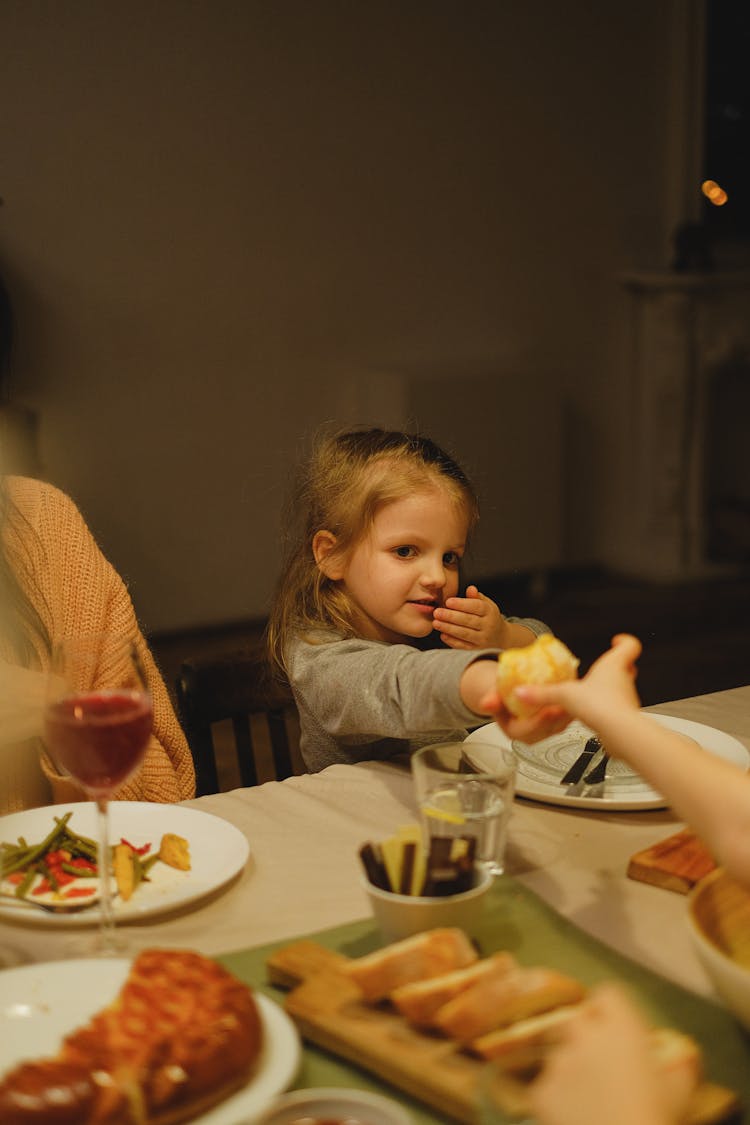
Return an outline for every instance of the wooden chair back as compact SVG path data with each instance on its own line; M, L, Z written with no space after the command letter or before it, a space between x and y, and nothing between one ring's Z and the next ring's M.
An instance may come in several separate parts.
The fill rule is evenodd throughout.
M241 787L259 784L261 757L266 765L266 779L282 780L296 772L304 772L298 756L298 725L293 697L289 686L273 680L261 651L240 650L213 656L185 660L181 666L176 685L177 710L193 756L196 773L196 795L201 796L221 791L219 757L234 755ZM234 738L226 738L229 724Z

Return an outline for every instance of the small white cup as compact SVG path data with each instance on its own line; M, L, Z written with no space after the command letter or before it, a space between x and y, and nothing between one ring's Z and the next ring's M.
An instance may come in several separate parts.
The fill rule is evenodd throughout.
M458 927L471 937L475 937L480 925L486 896L492 884L492 873L485 868L476 867L476 884L465 892L443 896L422 896L398 894L376 887L362 876L362 884L368 895L373 913L380 930L387 941L399 940L424 931L440 927Z

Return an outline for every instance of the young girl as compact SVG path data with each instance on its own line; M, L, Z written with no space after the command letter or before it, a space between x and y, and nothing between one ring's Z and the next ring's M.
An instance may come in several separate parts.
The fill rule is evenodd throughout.
M301 752L308 770L317 771L335 762L353 762L407 753L425 743L465 737L467 730L494 712L482 702L494 691L498 649L529 644L548 627L533 619L506 618L495 604L470 586L464 598L458 597L460 563L478 514L475 492L461 468L433 442L415 435L371 429L342 433L323 442L314 453L297 497L297 519L302 521L280 579L269 622L268 639L271 657L291 683L301 720ZM447 648L424 650L436 631Z

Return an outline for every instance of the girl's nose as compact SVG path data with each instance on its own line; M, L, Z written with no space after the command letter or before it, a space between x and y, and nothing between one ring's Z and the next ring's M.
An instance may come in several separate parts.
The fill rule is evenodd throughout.
M442 589L446 583L447 577L445 568L441 558L434 560L426 560L421 580L423 585L428 588Z

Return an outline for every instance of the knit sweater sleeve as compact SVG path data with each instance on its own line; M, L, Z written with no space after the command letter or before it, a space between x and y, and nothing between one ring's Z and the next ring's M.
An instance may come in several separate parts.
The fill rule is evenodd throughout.
M175 802L195 796L195 778L192 757L185 737L175 715L166 687L139 627L131 599L123 581L101 552L77 507L67 495L52 486L44 485L38 512L37 532L46 564L38 573L37 580L44 604L44 613L53 643L64 638L108 631L132 641L145 670L154 710L153 730L142 765L137 773L114 794L119 799ZM118 669L101 665L95 671L86 689L95 690L111 686ZM46 757L42 764L55 792L65 791L64 781L55 772L50 761Z

